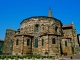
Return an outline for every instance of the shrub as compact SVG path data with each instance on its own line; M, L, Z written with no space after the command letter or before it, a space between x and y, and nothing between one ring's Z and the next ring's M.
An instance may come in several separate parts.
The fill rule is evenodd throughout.
M15 60L18 60L17 56L16 58L15 56Z
M7 56L1 56L0 58L3 59L7 58L5 57Z
M27 56L29 60L30 59L32 58L32 55L30 56L31 55Z
M9 57L12 59L14 59L14 56Z
M28 57L25 58L28 59Z
M47 58L47 56L42 56L45 58Z
M44 59L44 56L41 56L42 59Z
M20 59L23 59L25 57L23 56L19 56Z
M11 56L6 56L7 58L11 58Z
M30 55L29 57L28 55L28 59L31 59Z
M26 58L26 56L23 56L23 58Z
M36 56L37 59L40 59L40 56Z
M49 59L53 58L51 57L53 56L48 56Z

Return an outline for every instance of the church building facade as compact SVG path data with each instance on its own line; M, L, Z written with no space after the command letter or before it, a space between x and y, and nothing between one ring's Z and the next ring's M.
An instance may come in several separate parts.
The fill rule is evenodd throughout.
M52 18L52 13L50 9L49 8L49 12L48 16L37 16L28 18L23 20L20 24L20 28L17 30L7 29L6 32L4 42L3 50L3 54L11 54L15 55L16 54L21 55L32 54L36 54L34 53L41 55L57 55L55 54L60 55L65 53L68 54L74 54L75 52L75 46L78 46L77 35L76 36L76 31L74 27L74 24L73 23L68 25L64 26L61 21L53 17Z

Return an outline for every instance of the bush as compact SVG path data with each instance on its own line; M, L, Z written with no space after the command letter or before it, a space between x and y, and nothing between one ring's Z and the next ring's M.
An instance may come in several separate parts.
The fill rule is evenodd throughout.
M28 59L28 57L25 58Z
M27 55L26 57L29 59L33 58L32 57L32 55Z
M40 56L36 56L37 59L40 59Z
M8 56L5 57L8 58Z
M22 56L27 59L30 59L34 56L32 54L28 54L25 56L26 55Z
M11 58L11 56L6 56L7 58Z
M12 59L14 59L14 56L9 57Z
M16 58L15 56L15 60L18 60L17 56Z
M19 56L20 59L23 59L25 57L23 56Z
M5 56L1 56L0 59L5 59L7 57Z
M51 57L53 56L48 56L49 59L53 58Z
M23 58L26 58L26 56L23 56Z
M42 59L46 58L44 57L46 56L41 56Z
M47 58L47 56L42 56L45 58Z

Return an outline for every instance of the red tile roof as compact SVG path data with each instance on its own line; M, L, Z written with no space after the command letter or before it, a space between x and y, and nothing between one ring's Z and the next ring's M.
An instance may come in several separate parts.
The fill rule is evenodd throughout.
M61 27L63 28L73 27L73 25L72 24L68 24L70 25L65 25Z

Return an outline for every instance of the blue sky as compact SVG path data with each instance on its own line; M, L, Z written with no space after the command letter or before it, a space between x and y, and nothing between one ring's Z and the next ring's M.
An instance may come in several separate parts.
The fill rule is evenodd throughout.
M61 20L64 25L69 24L71 24L72 20L73 21L76 28L77 33L79 34L80 32L79 26L80 22L79 19L80 21L80 0L0 0L0 39L4 39L5 37L5 33L7 28L16 30L20 27L20 23L23 19L28 18L32 16L47 16L48 14L48 10L50 6L51 9L53 14L53 18L54 17L58 19Z

